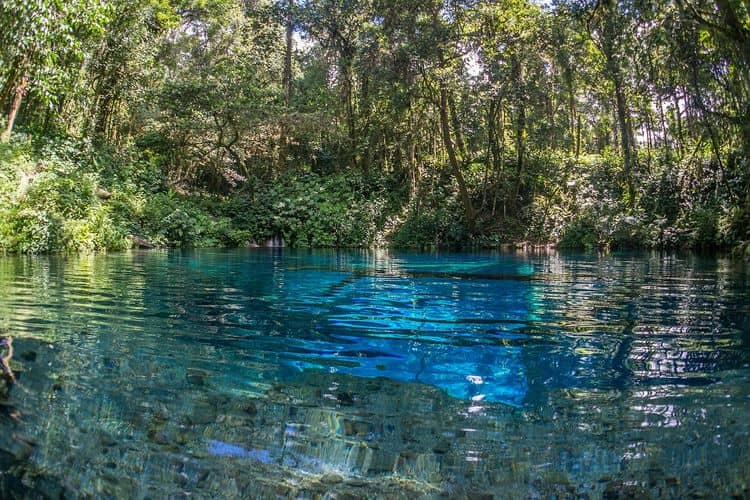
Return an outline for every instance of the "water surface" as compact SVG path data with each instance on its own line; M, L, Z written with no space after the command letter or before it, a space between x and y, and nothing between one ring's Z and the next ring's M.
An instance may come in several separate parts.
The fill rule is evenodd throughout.
M18 381L0 394L0 465L9 472L0 477L0 495L78 493L113 497L212 496L312 496L329 493L362 496L602 496L748 495L750 475L750 275L744 266L729 260L667 255L586 256L482 254L408 254L366 251L296 251L265 250L141 252L81 257L8 257L0 259L0 335L12 338L12 356L7 362Z

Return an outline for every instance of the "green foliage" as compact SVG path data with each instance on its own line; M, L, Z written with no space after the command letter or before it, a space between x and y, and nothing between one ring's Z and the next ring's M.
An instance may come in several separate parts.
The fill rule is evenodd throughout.
M0 155L0 191L5 207L0 213L0 249L13 252L32 253L59 251L91 251L128 248L129 244L126 233L114 223L110 207L97 197L95 193L100 184L100 178L80 153L86 146L63 140L45 144L36 151L29 142L3 146Z
M565 249L583 249L589 251L595 250L601 246L599 232L598 222L593 214L589 213L588 214L577 216L567 223L563 229L558 244L559 247Z
M290 175L271 183L257 183L245 189L227 203L224 214L232 219L241 230L246 231L252 242L261 243L275 236L282 236L288 245L302 247L362 247L372 244L377 228L377 219L384 205L382 198L378 197L367 198L356 190L357 180L343 176L333 176L324 179L311 171L298 175Z
M732 206L727 198L727 193L716 188L719 173L705 166L700 181L681 185L674 174L680 168L671 159L662 157L651 173L640 173L637 208L628 208L627 193L620 181L621 164L615 156L589 156L578 160L563 160L565 176L555 181L566 186L545 196L537 196L526 216L529 221L527 237L530 241L553 241L560 247L592 250L598 248L618 249L651 247L656 248L710 248L718 246L732 247L750 239L746 230L749 219L746 211L738 206ZM739 184L745 183L740 172L736 174L740 177L731 181Z
M84 59L88 42L102 35L109 11L109 4L103 0L42 0L28 1L0 0L0 85L4 86L3 90L10 89L19 84L24 76L31 79L31 92L40 103L50 107L59 104L60 93L70 89L73 84L78 67ZM0 99L7 97L0 94Z
M131 247L131 236L143 238L155 245L180 247L225 246L246 246L254 242L261 244L275 236L282 236L289 246L363 247L372 244L385 204L383 196L363 195L361 178L341 175L323 178L312 172L290 175L273 182L258 181L228 198L181 194L162 185L157 178L157 168L145 158L126 153L120 158L110 152L68 139L33 144L26 142L0 146L0 196L4 202L0 215L0 250L26 253L116 250ZM97 195L97 188L105 187L110 193L104 200Z
M17 115L13 147L0 147L0 247L7 251L89 251L127 247L132 236L169 247L258 245L276 236L295 246L364 246L378 242L410 247L492 245L519 240L575 248L688 247L749 247L750 137L748 10L737 1L635 2L496 0L489 2L423 2L340 0L250 2L239 0L54 0L0 1L0 104L6 124ZM103 186L112 196L96 195Z
M716 231L721 242L726 245L731 246L743 247L747 248L750 243L750 209L737 206L733 206L725 209L721 212L716 223Z
M462 208L455 193L451 193L448 187L438 187L430 193L425 193L419 201L410 206L404 223L393 236L392 242L395 247L412 248L460 247L468 244L470 235L467 230Z

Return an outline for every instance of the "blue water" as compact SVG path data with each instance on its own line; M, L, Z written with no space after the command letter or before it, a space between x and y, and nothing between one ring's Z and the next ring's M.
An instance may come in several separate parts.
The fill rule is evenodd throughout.
M155 251L79 257L8 257L0 259L0 335L14 339L9 365L18 381L0 394L0 465L17 472L0 482L1 496L69 493L121 497L171 496L186 493L202 496L313 496L328 493L360 496L469 495L510 496L748 494L750 420L750 274L742 262L686 255L416 254L375 251L303 251L258 249L239 251Z

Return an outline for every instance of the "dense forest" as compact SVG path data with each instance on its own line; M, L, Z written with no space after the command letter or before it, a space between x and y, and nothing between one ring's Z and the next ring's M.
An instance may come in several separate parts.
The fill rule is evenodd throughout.
M519 0L0 0L0 252L90 251L145 246L245 246L283 240L289 246L493 247L503 243L553 244L569 248L723 248L750 255L750 5L746 0L555 0L549 3Z

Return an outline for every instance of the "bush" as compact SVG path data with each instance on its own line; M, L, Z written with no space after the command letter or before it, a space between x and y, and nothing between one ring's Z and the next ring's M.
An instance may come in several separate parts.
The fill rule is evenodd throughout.
M406 215L406 220L393 236L392 244L397 247L410 248L432 248L444 246L452 247L465 246L472 240L465 223L463 208L453 193L449 193L446 188L438 187L428 196L412 205Z
M96 196L96 190L101 184L100 177L87 157L86 146L71 141L57 140L34 146L29 142L14 143L0 148L0 198L6 208L0 212L0 249L8 252L35 253L65 251L92 251L127 248L129 244L126 231L117 226L110 214L110 208Z
M203 195L173 190L167 182L165 158L145 137L140 150L133 147L116 150L69 138L31 140L22 138L11 144L0 144L0 252L88 252L129 248L132 235L143 238L158 246L195 247L237 247L281 236L290 247L365 247L389 237L393 246L414 248L488 246L524 239L536 243L556 242L559 247L579 249L653 247L735 247L740 254L750 247L750 201L742 200L749 184L747 161L740 158L722 170L709 158L694 158L694 164L677 163L672 157L655 155L652 164L634 169L635 203L627 198L621 158L609 153L567 159L563 154L531 152L520 183L508 176L488 176L484 163L470 163L464 170L467 186L478 211L475 227L469 231L453 177L446 168L425 167L417 196L412 197L403 171L367 176L358 172L336 173L334 169L298 167L271 181L253 178L224 195ZM734 187L728 191L717 188L724 184ZM98 196L105 187L111 196ZM516 167L504 165L507 173Z
M247 186L223 206L222 215L233 221L235 230L243 231L238 236L261 243L275 236L282 236L288 245L300 247L359 247L371 245L378 225L378 218L384 208L384 199L377 194L368 198L358 191L358 180L356 176L333 175L325 179L312 172L304 172L296 175L292 173L272 183L265 184L257 182Z
M718 217L716 228L719 240L725 245L730 246L746 246L750 240L750 210L738 206L725 208Z
M9 249L24 253L39 253L62 250L62 222L60 218L43 210L37 210L28 208L10 212L9 227L12 232L9 241Z
M574 218L563 227L558 244L559 247L565 249L583 249L589 251L596 249L600 246L600 241L596 218L590 213L585 213Z

